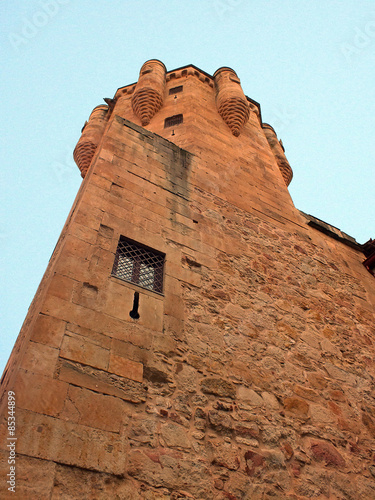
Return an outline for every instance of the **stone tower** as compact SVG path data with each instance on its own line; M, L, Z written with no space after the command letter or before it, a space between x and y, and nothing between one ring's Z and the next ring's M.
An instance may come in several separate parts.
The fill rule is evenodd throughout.
M374 389L375 243L371 240L363 247L336 228L296 210L287 189L293 173L273 128L262 122L260 104L245 96L236 72L223 66L212 77L192 64L169 72L159 60L145 62L136 83L120 88L114 97L92 111L73 154L84 179L3 375L1 409L1 499L14 478L16 492L8 498L47 499L231 499L375 499L375 393Z

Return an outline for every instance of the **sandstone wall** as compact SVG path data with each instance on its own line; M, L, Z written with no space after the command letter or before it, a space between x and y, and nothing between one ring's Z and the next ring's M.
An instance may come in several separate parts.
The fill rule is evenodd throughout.
M164 129L164 121L175 104L166 93L165 106L151 120L147 130L141 127L131 108L131 92L118 99L24 326L4 377L4 391L15 390L17 405L17 492L14 498L161 499L369 499L375 497L374 315L375 311L374 277L362 266L363 254L343 236L341 240L312 228L308 219L295 209L255 111L239 136L235 137L215 109L214 86L192 74L184 79L184 122L172 132ZM166 254L164 291L161 295L110 276L120 234ZM7 470L6 424L3 396L1 430L2 478ZM129 317L135 291L139 292L139 320ZM187 92L190 85L198 101Z

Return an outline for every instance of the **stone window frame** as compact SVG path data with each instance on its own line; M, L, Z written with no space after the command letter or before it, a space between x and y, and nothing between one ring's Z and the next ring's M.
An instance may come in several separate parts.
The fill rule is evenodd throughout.
M133 240L121 235L118 242L113 266L111 275L123 281L130 283L159 294L163 293L164 274L165 254Z

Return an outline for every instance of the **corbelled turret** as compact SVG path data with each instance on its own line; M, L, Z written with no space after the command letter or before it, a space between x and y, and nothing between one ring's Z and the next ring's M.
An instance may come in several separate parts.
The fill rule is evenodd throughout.
M143 126L148 125L151 119L159 110L163 106L166 78L165 79L166 69L164 64L157 60L149 60L142 66L137 84L132 99L132 106L135 113L141 120Z
M232 132L234 136L238 137L243 127L248 120L250 111L248 103L241 87L240 80L235 72L230 68L224 67L217 70L214 75L215 82L217 91L216 100L218 111L221 116Z
M108 118L108 106L102 105L95 107L91 114L89 120L84 126L82 130L82 134L73 152L73 157L81 172L81 176L84 178L91 163L93 157L102 137Z

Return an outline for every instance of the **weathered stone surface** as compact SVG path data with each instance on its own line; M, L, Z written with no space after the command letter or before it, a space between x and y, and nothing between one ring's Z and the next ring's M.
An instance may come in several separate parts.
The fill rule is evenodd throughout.
M16 397L20 493L23 498L120 498L142 500L334 499L374 499L375 408L373 382L375 375L375 291L373 278L362 264L364 256L354 241L336 228L299 212L293 205L272 148L281 146L275 135L271 149L262 125L259 106L250 99L243 103L250 114L234 135L215 107L216 86L214 79L191 65L162 75L163 104L142 128L141 98L135 113L132 104L134 84L119 89L108 103L107 126L96 147L96 152L11 357L3 383L0 449L6 449L6 391L14 390ZM111 275L120 235L165 255L163 294L153 292L135 279L142 269L133 268L124 280ZM164 127L177 109L184 117L180 124ZM229 113L234 104L221 95ZM139 319L129 314L137 304ZM240 88L238 81L231 81L230 88ZM146 65L143 81L150 76Z
M213 456L212 463L215 466L233 471L239 470L240 464L239 449L235 446L228 443L224 443L214 447L212 452Z
M142 382L143 378L143 365L140 363L138 363L114 354L110 354L109 366L108 371L115 374L138 382Z
M201 461L192 462L184 455L179 452L171 452L164 449L160 449L150 452L133 451L129 453L128 470L128 474L132 477L152 486L157 487L163 486L169 489L180 489L181 485L193 495L203 498L210 494L210 483L207 467Z
M275 395L266 392L262 392L261 395L266 406L271 408L275 410L277 410L279 407L280 406L278 401Z
M176 381L181 389L188 392L195 392L197 389L198 374L196 369L186 364L176 364Z
M68 333L64 337L60 352L60 357L92 366L101 369L107 369L109 360L109 351L93 343L88 339L82 336L72 333Z
M328 442L320 441L312 441L310 446L313 456L316 460L325 462L327 465L331 465L340 467L344 467L346 464L344 459L334 446Z
M124 457L123 446L116 433L107 432L89 427L68 422L55 418L18 409L18 433L17 452L22 455L29 454L38 458L51 461L119 475L123 473L124 467Z
M188 435L185 428L179 425L172 423L168 423L161 426L161 436L166 446L172 448L190 448L191 446Z
M57 465L53 490L51 499L55 500L63 498L78 498L104 500L116 496L124 500L140 500L145 497L144 492L140 492L138 485L130 479L105 473L97 473L93 471L75 467L71 467L64 465Z
M129 423L130 425L129 438L134 441L138 443L147 444L152 447L156 447L158 443L158 427L157 423L154 419L150 418L145 418L142 416L134 416Z
M21 366L24 370L33 372L48 376L53 377L56 367L59 353L58 349L53 348L44 344L35 342L30 342L27 350L23 358Z
M254 390L246 388L241 386L238 391L239 398L247 403L251 406L259 407L264 405L264 401L261 396L258 395Z
M68 385L64 382L37 374L30 374L25 371L20 371L18 375L18 379L16 383L17 389L17 393L16 397L17 405L21 408L52 416L57 416L63 408L65 400L67 396Z
M234 434L238 436L247 437L254 437L254 438L259 436L259 427L254 423L244 423L243 422L235 424L234 429Z
M0 488L0 497L5 499L10 498L20 499L27 498L38 498L41 500L49 500L51 497L51 493L53 486L56 464L52 462L29 457L25 456L17 455L15 466L16 468L14 492L8 489L13 485L7 482L11 478L6 474L10 474L10 466L14 464L9 462L9 451L6 452L0 452L0 470L2 481Z
M231 417L226 413L215 411L213 410L208 412L208 419L211 427L219 432L223 432L226 434L230 433L233 425Z
M263 468L265 465L265 456L256 452L250 450L245 453L244 457L246 462L246 467L245 471L249 476L253 476L257 473L259 468Z
M289 397L291 398L286 398L284 401L284 406L287 411L299 417L305 418L308 414L309 410L309 404L303 400L299 398L293 397Z
M60 418L78 423L84 425L95 428L113 432L119 432L124 421L127 415L127 408L125 404L121 399L106 395L99 394L95 392L73 386L69 386L68 395L64 409L60 412Z
M234 385L224 379L207 377L207 378L203 379L201 383L201 387L203 392L207 394L212 394L221 397L227 397L235 400L236 394L236 390Z
M39 315L36 320L31 336L31 340L44 344L50 345L52 347L56 348L60 347L61 343L64 333L66 324L65 322L49 316L43 315Z
M146 388L141 384L122 377L75 363L64 361L61 365L59 372L59 378L71 384L81 386L96 392L115 396L127 401L134 403L140 403L145 401L146 397Z

